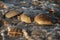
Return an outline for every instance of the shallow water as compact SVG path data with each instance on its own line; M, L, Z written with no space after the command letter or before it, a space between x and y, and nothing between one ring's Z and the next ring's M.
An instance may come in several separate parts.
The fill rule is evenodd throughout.
M60 33L57 32L58 31L58 28L60 30L59 28L60 28L60 24L58 23L52 25L49 25L50 26L38 25L33 22L31 24L27 24L17 20L17 17L16 16L10 19L9 18L5 18L1 15L1 19L4 19L7 20L9 22L9 25L6 26L4 25L1 25L0 29L1 33L4 33L4 35L3 38L5 38L4 40L27 40L26 37L24 37L24 35L21 36L21 37L18 37L18 38L9 37L7 34L5 34L6 28L7 28L7 26L11 27L12 28L16 27L16 28L19 28L22 29L22 30L25 29L27 32L30 38L31 37L31 39L33 39L33 40L44 40L45 39L45 40L49 40L48 37L50 37L51 35L52 39L51 40L60 40L58 37L60 36L59 34L60 34ZM4 3L7 4L8 8L7 9L4 9L2 8L0 9L1 13L3 13L5 14L11 10L17 10L21 14L21 13L24 13L27 14L28 16L30 16L30 17L35 17L36 15L41 14L43 13L48 15L49 14L50 17L49 11L52 8L55 10L55 13L57 13L57 14L60 13L60 6L59 3L51 2L47 0L45 1L43 0L43 1L39 1L40 4L39 5L35 5L33 4L33 0L2 0L3 2ZM15 21L13 19L14 18L15 20L17 20L15 25L15 22L12 22L12 20ZM58 17L55 16L52 16L53 18L57 18L58 19ZM4 32L2 32L2 30L5 30ZM54 19L53 21L55 21ZM57 34L59 35L57 36ZM28 40L30 40L29 38ZM34 32L36 32L34 33ZM44 34L44 33L46 33ZM58 6L57 5L58 5ZM59 14L60 15L60 14ZM60 18L60 17L59 17ZM1 24L1 23L0 23ZM56 30L57 30L57 31ZM60 31L59 31L60 32ZM37 33L36 33L37 32ZM57 37L56 37L57 36Z

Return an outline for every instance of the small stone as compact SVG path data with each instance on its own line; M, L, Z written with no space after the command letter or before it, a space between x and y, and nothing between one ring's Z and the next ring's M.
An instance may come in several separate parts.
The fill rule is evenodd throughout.
M60 25L60 19L57 20Z
M42 14L37 15L34 19L34 23L35 22L40 25L49 25L53 24L51 21L49 16Z
M3 38L0 33L0 40L3 40Z
M48 11L53 14L54 14L55 10L52 8Z
M15 25L19 22L17 18L12 18L12 19L11 23Z
M3 23L1 19L0 21L0 27L4 26L3 25Z
M39 5L39 1L33 1L34 6L35 5Z
M60 2L60 0L49 0L52 2Z
M24 37L28 40L33 40L29 35L27 31L24 29L22 30Z
M52 37L48 37L48 40L52 40Z
M13 10L9 11L8 14L7 12L5 16L8 18L11 18L19 14L17 11Z
M7 9L8 7L8 5L2 2L0 2L0 8L4 8Z
M17 18L23 22L27 23L31 23L31 18L25 14L22 14Z
M9 24L9 22L5 20L3 20L3 23L5 26Z
M46 32L45 32L41 30L37 29L37 30L32 31L31 36L36 40L40 39L43 40L44 40L44 39L46 36Z

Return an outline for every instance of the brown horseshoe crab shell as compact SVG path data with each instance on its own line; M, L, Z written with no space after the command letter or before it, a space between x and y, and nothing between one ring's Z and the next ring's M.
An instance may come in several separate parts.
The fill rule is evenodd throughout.
M34 19L34 22L40 25L49 25L53 24L48 16L43 14L41 14L37 15Z
M9 11L8 14L7 12L5 16L8 18L11 18L19 14L17 11L13 10Z
M23 22L27 23L31 23L31 18L25 14L20 14L22 15L18 16L18 19L22 21Z

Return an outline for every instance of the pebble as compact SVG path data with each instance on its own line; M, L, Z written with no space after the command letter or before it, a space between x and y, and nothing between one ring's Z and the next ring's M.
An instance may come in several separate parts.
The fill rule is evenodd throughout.
M60 19L57 20L60 25Z
M52 40L52 37L48 37L48 40Z
M12 18L12 19L11 23L15 25L17 25L18 21L19 22L17 18Z
M3 2L0 2L0 8L4 8L7 9L8 7L8 5Z
M33 40L26 31L24 28L22 31L24 36L27 40Z
M33 1L33 5L37 5L35 6L39 5L39 1Z
M53 14L54 14L55 11L52 7L51 10L49 12Z
M4 26L3 25L3 23L1 19L0 21L0 27Z
M56 2L60 2L60 0L51 0L49 1Z
M0 34L0 40L3 40L3 38Z
M32 31L31 36L36 40L40 40L38 39L43 40L44 40L44 39L46 36L46 32L45 32L41 30L37 30L39 29Z
M9 24L9 22L5 20L2 20L4 25L5 25L5 26Z

